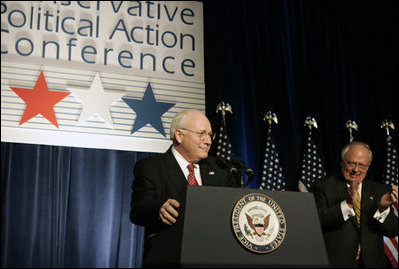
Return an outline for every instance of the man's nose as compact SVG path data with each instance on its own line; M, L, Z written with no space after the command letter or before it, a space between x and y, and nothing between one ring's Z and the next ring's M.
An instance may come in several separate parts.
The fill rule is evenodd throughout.
M358 163L356 163L352 169L352 170L356 172L360 171L360 167Z
M204 142L205 143L211 145L212 143L212 139L210 135L208 134L207 134L205 139Z

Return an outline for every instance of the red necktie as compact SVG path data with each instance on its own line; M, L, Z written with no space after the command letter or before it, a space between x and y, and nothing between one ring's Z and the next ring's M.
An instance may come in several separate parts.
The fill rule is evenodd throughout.
M188 178L188 184L191 185L198 185L198 183L195 177L194 170L195 167L194 164L189 164L188 166L187 164L188 171L189 169L189 174L187 180Z

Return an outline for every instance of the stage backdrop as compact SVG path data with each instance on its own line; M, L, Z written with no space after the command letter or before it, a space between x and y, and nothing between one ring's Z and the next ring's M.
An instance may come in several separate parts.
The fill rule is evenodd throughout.
M1 267L123 267L141 267L144 228L131 224L129 217L134 164L139 159L166 150L171 144L169 137L170 121L175 114L184 109L194 108L205 112L204 59L203 42L203 8L201 2L183 1L1 1L1 198Z
M235 154L244 159L259 175L262 170L267 128L262 116L269 110L278 113L279 123L274 132L288 189L292 191L297 190L305 133L303 123L307 116L316 117L320 127L314 134L328 174L337 172L339 168L339 151L349 138L343 124L349 119L356 120L360 127L355 137L369 143L374 150L373 173L378 176L384 155L385 133L380 127L382 120L390 117L397 125L399 120L398 75L398 14L397 1L354 2L276 1L236 1L232 2L204 1L206 110L216 132L221 116L215 112L216 106L221 101L232 103L234 114L228 117L227 126ZM2 195L1 262L3 267L138 267L141 263L142 230L128 221L130 187L134 162L150 153L116 150L97 149L2 142L1 149L1 187ZM33 88L41 72L37 71L26 87ZM89 88L96 75L93 71L84 88ZM167 103L171 100L160 100L161 96L154 89L155 101ZM3 31L1 41L6 43L9 33ZM42 116L36 116L17 128L21 128ZM140 101L149 83L142 85L142 95L136 99ZM254 180L250 186L257 189L258 181ZM2 50L13 50L2 43ZM2 1L2 20L6 12ZM44 120L52 129L57 127ZM158 2L148 2L153 4L158 10ZM108 92L118 87L107 87ZM151 83L151 88L160 88ZM81 87L80 82L72 85ZM78 48L71 44L71 50ZM18 56L24 60L30 57ZM169 17L174 12L169 9ZM133 129L133 121L128 129ZM147 16L144 10L141 16Z
M182 109L193 108L205 111L203 32L203 21L202 2L150 1L1 1L1 141L54 145L156 152L164 152L170 145L169 135L170 122L173 116Z

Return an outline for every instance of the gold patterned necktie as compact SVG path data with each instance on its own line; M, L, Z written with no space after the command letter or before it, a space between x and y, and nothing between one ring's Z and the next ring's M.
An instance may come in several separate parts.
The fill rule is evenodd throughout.
M187 180L188 178L188 184L191 185L199 185L195 177L194 168L195 168L194 164L189 164L188 166L187 164L188 171L189 169L189 174Z
M361 198L358 192L357 194L357 198L355 206L354 204L354 209L356 216L356 218L358 226L360 226L360 222L361 206Z
M360 229L360 224L361 206L361 198L359 192L357 193L357 198L355 206L354 204L354 209L356 216L357 224ZM360 254L361 248L359 243L356 256L355 261L359 260L360 256Z

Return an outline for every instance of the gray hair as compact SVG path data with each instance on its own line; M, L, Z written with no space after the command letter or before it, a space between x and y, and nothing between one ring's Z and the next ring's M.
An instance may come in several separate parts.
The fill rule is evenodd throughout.
M184 127L188 113L194 110L183 110L179 112L172 118L170 129L170 139L173 140L174 140L175 136L174 134L177 129L182 128Z
M344 147L341 152L341 160L344 160L344 158L350 147L357 145L362 146L368 150L369 152L370 163L371 163L373 156L372 152L370 148L366 143L359 141L353 141L344 146Z

